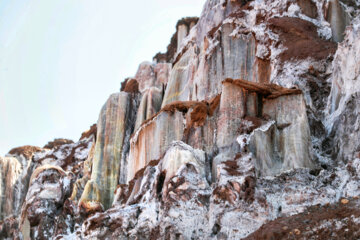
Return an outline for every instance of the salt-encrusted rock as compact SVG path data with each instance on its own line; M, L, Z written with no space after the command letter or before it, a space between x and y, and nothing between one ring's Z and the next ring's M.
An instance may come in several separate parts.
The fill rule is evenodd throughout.
M339 46L333 63L333 67L331 91L328 102L326 127L331 136L334 136L334 143L333 155L338 159L346 162L358 156L359 149L360 145L358 140L360 136L359 134L360 120L359 116L360 85L360 69L359 65L360 53L360 29L358 23L360 22L359 18L357 18L346 33L345 39Z
M24 205L21 212L20 229L23 239L48 239L53 238L59 234L66 233L66 229L70 227L69 222L65 221L65 216L63 210L64 201L71 195L71 186L73 182L72 175L64 172L64 170L59 167L47 165L44 166L37 168L33 173L30 180L29 188Z
M175 176L181 167L185 165L190 164L194 167L197 173L205 179L205 152L197 149L194 149L187 145L182 142L173 142L171 146L167 151L164 157L160 163L160 169L163 173L164 179L164 187L163 191L164 195L168 193L168 185L171 178Z
M1 187L0 198L0 220L12 215L17 216L20 214L21 207L24 201L27 191L30 177L32 173L33 168L33 164L32 159L34 155L44 150L40 148L32 146L25 146L11 149L5 158L0 157L0 183Z
M275 175L285 171L297 168L307 168L311 169L315 167L310 154L310 133L306 111L305 103L301 94L296 95L289 95L267 100L264 103L262 112L276 122L272 125L268 126L265 130L255 130L251 141L250 148L254 153L257 160L256 165L257 173L262 176Z
M126 170L127 163L126 159L126 155L128 151L128 142L134 127L135 111L137 108L137 96L125 92L121 92L116 94L111 95L106 103L101 110L98 122L97 142L95 146L94 155L92 162L92 171L90 180L86 186L79 203L86 211L91 211L92 205L96 205L96 209L100 205L105 209L109 208L113 201L114 192L118 183L125 181L127 175Z
M326 16L326 20L330 23L332 32L332 40L336 42L340 42L343 41L346 26L348 26L351 20L351 16L346 11L345 7L340 0L330 0L328 2Z
M184 128L182 112L178 111L170 112L163 111L153 119L152 119L141 126L132 137L130 143L130 149L127 172L127 183L134 177L136 172L142 168L151 161L160 159L172 142L178 140L182 139Z

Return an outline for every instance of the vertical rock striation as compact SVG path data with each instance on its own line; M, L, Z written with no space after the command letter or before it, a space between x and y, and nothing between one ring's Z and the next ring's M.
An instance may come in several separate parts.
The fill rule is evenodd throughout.
M114 192L119 182L124 182L126 178L126 170L127 162L126 157L129 147L128 142L134 127L135 111L137 104L136 96L125 92L122 92L111 95L101 110L98 122L97 138L92 163L92 171L90 180L87 183L79 203L86 211L91 211L94 209L106 209L110 207L113 201Z

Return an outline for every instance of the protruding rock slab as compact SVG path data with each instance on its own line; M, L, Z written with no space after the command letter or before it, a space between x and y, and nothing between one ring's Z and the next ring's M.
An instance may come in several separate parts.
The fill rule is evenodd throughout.
M310 140L310 133L306 111L306 108L302 93L295 95L286 95L273 99L269 99L264 102L262 111L264 116L268 116L275 122L265 127L255 130L251 139L250 148L256 158L256 166L257 174L263 176L275 175L288 170L299 168L309 168L311 169L315 167L310 152L311 143Z
M229 83L224 83L220 101L219 118L217 124L217 147L224 147L229 145L234 142L235 138L239 134L238 129L242 120L245 116L246 112L246 93L244 89L239 86Z
M190 146L179 141L180 142L173 142L171 146L167 151L164 157L160 163L160 168L162 172L164 172L165 177L164 178L164 190L163 188L164 193L167 192L167 188L169 181L173 176L177 175L178 170L184 165L188 164L192 164L195 168L198 173L201 176L205 178L205 152L198 149L194 149Z
M80 201L80 206L86 207L90 207L95 204L89 204L92 202L97 202L96 209L100 203L105 210L110 207L113 201L114 192L118 183L126 180L126 156L128 149L128 142L134 126L135 112L137 108L137 101L135 95L124 92L112 94L102 109L99 118L97 126L98 126L97 138L92 165L91 181L88 182Z
M163 111L158 114L158 115L146 122L140 127L132 138L130 144L130 150L127 175L127 181L130 181L138 170L142 168L152 160L160 159L172 142L173 141L182 140L184 129L183 116L182 112L178 111L171 112Z
M193 86L192 85L192 81L194 78L198 65L197 55L196 50L197 52L197 46L192 46L187 49L178 62L176 62L171 71L169 79L168 85L165 92L163 101L162 106L163 107L168 104L175 101L187 101L192 100L191 95L192 90Z
M152 87L143 92L142 98L137 112L137 116L135 126L135 130L139 128L142 123L149 119L153 116L160 110L162 102L163 91L162 90L155 87Z

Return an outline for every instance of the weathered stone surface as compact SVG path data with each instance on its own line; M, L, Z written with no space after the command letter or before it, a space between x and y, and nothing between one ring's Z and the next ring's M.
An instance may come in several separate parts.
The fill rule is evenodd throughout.
M61 231L69 228L68 223L64 221L62 210L66 198L70 196L72 181L72 176L67 174L60 167L45 165L44 166L37 168L33 173L30 180L30 184L24 205L21 212L20 225L20 229L23 239L49 239L66 232Z
M191 95L192 89L192 81L194 77L198 64L196 52L196 46L193 46L188 49L177 63L173 67L171 71L169 80L168 85L165 92L164 97L162 104L162 107L172 102L177 101L187 101L192 100Z
M5 158L0 158L0 183L1 187L0 200L0 220L12 215L17 216L19 215L23 203L26 196L27 191L30 177L32 173L34 163L33 165L32 159L34 155L40 154L44 150L40 148L32 146L24 146L10 150Z
M168 184L170 179L175 176L180 168L184 165L188 164L192 164L195 168L198 173L201 176L205 178L205 152L195 149L195 150L189 146L181 142L173 142L172 146L168 150L164 156L164 157L160 163L160 170L165 173L164 183L164 187L163 192L168 192Z
M339 0L330 0L329 2L328 0L327 10L325 16L326 16L326 20L330 23L332 32L332 40L336 42L342 42L344 38L345 28L349 25L351 18L349 14L345 11L344 7Z
M184 128L182 112L177 111L171 112L166 112L162 112L153 119L143 124L135 133L131 139L130 144L130 149L127 174L127 181L130 181L134 177L135 173L152 160L160 159L172 142L172 141L181 140L183 135Z
M97 202L96 206L100 203L105 210L110 207L113 201L114 192L118 183L126 180L126 165L127 167L126 155L128 151L128 142L134 127L135 113L137 106L137 101L136 96L125 92L121 92L116 94L111 95L107 102L101 110L97 126L98 126L97 138L92 165L91 181L88 182L83 193L79 205L85 208L91 208L91 202Z
M275 175L288 170L299 168L307 168L311 169L315 167L310 154L310 132L306 112L305 103L301 94L296 95L284 96L274 99L265 101L262 110L264 116L268 116L275 121L275 125L263 130L255 130L253 141L250 145L256 157L256 167L258 175Z
M220 103L219 117L217 129L218 129L217 140L217 147L224 147L229 145L233 143L235 139L239 134L238 129L242 120L246 114L246 92L241 87L228 83L224 83Z
M359 133L360 119L358 114L360 110L359 107L360 87L359 83L360 79L360 70L359 66L360 52L360 29L358 24L360 21L358 18L347 32L345 40L340 44L333 63L333 67L331 91L328 101L327 113L327 129L330 136L334 136L334 143L333 155L338 159L346 162L358 156L358 152L360 152L360 145L358 140L360 136Z
M170 43L167 48L167 51L164 53L160 53L160 52L155 55L153 59L158 63L172 63L174 60L176 53L181 49L183 41L188 35L190 31L196 24L199 19L198 17L187 17L180 19L177 23L176 27L176 31L172 37Z
M142 98L137 112L136 122L135 125L135 129L138 129L142 123L149 119L153 116L160 110L162 102L163 92L163 91L155 87L152 87L143 92Z
M21 177L22 167L20 163L16 158L12 157L3 157L5 158L0 157L0 191L1 189L0 197L1 195L0 202L0 221L9 216L13 214L18 214L21 207L21 203L19 197L17 196L21 194Z

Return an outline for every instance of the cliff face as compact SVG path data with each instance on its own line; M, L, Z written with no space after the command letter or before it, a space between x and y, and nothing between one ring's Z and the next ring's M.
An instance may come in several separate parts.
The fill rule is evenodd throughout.
M288 239L359 238L360 151L359 108L360 101L359 66L360 53L359 12L360 1L291 0L263 1L210 0L205 2L201 18L185 18L180 20L166 53L158 53L152 62L142 62L135 77L124 80L120 92L111 95L100 112L98 122L75 143L59 139L49 143L43 148L25 147L10 151L9 155L0 159L0 221L0 237L12 239L258 239Z

